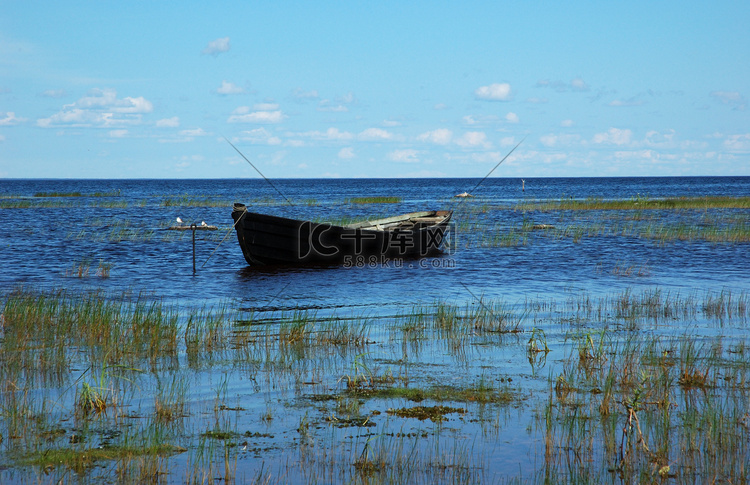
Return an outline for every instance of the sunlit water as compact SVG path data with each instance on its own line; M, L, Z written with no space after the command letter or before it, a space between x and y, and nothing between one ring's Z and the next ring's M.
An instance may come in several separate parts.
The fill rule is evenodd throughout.
M525 216L534 223L559 224L552 213L520 214L512 211L491 209L524 200L616 198L723 195L744 196L750 195L750 177L705 178L659 178L529 179L523 192L519 179L487 179L478 187L475 179L276 180L273 187L262 180L0 180L0 195L32 196L39 193L80 192L83 197L47 198L68 206L32 209L5 209L0 212L1 286L100 288L107 290L144 289L180 303L233 300L253 308L291 306L332 307L427 302L439 298L470 302L473 294L513 301L533 295L558 296L572 290L602 292L633 285L680 289L699 288L747 288L750 253L745 245L712 244L701 241L672 242L658 248L655 241L627 237L539 239L514 247L467 247L473 235L460 225L463 208L489 206L481 221L488 227L520 227ZM247 267L230 226L231 201L244 202L254 211L305 219L328 220L354 219L429 209L458 209L454 218L457 249L438 261L408 262L400 268L392 265L357 268L256 269ZM192 244L189 230L178 234L164 230L179 217L187 224L194 222L219 226L220 232L198 232L196 247L197 273L192 273ZM64 274L83 261L111 263L110 278L66 278ZM621 278L607 271L617 265L647 267L649 274L634 281ZM365 196L399 196L404 200L397 204L346 204L347 199ZM214 208L164 204L166 199L180 205L180 199L227 203ZM476 198L462 201L451 196L473 188ZM657 223L674 216L668 212L654 212ZM89 198L87 194L117 192L118 196Z
M698 178L614 178L526 179L523 191L521 179L479 179L275 180L272 185L262 180L0 180L0 251L0 286L4 293L19 287L34 289L101 290L114 297L125 292L143 292L184 309L225 304L249 318L273 318L286 310L307 309L318 315L377 317L402 313L440 300L464 306L499 300L519 309L527 300L564 301L582 294L598 297L651 288L682 295L727 291L739 294L750 291L750 243L711 243L699 239L662 242L628 234L553 237L534 231L523 244L488 244L485 239L532 224L595 226L604 231L617 217L605 211L548 212L512 210L521 201L598 198L617 199L750 195L750 177L706 177ZM296 218L335 222L435 209L454 209L450 248L436 258L352 267L254 268L247 265L238 246L230 215L232 202L247 203L249 210ZM289 460L287 446L301 444L297 428L308 412L310 394L330 391L339 383L259 382L256 371L217 367L195 375L187 397L194 407L209 409L223 386L229 402L243 409L233 426L275 435L258 441L265 451L248 452L240 458L263 457L276 466ZM380 366L410 361L415 378L425 384L475 381L487 377L502 383L507 376L525 379L526 389L547 390L546 370L539 374L522 358L526 335L507 347L470 346L461 358L435 345L423 344L420 349L392 348L385 333L374 332L367 354ZM502 444L494 444L487 427L461 420L445 425L456 446L487 457L493 472L512 474L520 465L536 467L530 407L523 406L498 412L494 432L502 436ZM645 211L634 224L703 224L715 217L747 219L747 210ZM333 428L319 432L315 439L344 444L335 453L358 453L371 435L367 427L355 432ZM218 231L196 231L196 271L194 274L191 231L170 231L179 216L185 224L205 222L219 227ZM351 204L349 198L392 195L403 199L396 204ZM346 366L333 360L325 372L328 377L352 373L351 355ZM434 432L433 425L420 423L403 427L407 433ZM564 339L565 329L547 328L549 339ZM382 407L378 402L363 403L361 415ZM465 200L451 197L467 190L476 196ZM52 193L82 193L75 197L41 196ZM261 421L258 414L274 412L274 420ZM33 201L33 208L12 207L26 200Z

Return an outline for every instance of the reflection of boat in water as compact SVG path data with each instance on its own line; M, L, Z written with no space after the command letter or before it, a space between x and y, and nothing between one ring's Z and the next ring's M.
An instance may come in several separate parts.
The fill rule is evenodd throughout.
M372 256L386 258L417 258L429 255L439 250L452 214L452 211L422 211L381 219L356 223L343 226L292 219L249 212L244 204L235 203L232 214L239 243L246 261L251 265L339 264L354 261L353 258L368 258Z

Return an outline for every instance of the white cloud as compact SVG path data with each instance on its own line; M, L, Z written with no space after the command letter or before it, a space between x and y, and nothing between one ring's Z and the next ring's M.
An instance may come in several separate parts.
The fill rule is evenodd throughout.
M567 119L565 120L563 120L560 124L561 127L572 127L574 124L573 120Z
M306 91L300 88L296 88L292 93L292 97L299 102L303 102L308 100L320 98L318 92L315 90Z
M338 153L338 158L343 159L351 159L356 157L356 156L352 147L346 147L341 149Z
M425 141L433 143L440 145L446 145L450 143L453 135L452 131L448 129L442 128L443 129L438 129L424 133L418 136L417 139L421 141Z
M724 142L724 147L728 150L734 152L746 152L750 151L750 134L740 134L736 135L728 135Z
M393 161L407 163L415 163L419 162L418 156L419 152L413 149L404 149L402 150L394 150L388 154L388 158Z
M670 129L668 133L663 133L653 130L646 133L645 142L646 146L655 147L667 148L674 147L674 141L675 131Z
M507 137L503 137L500 141L500 145L504 147L508 147L516 145L516 141L515 137L511 136Z
M569 82L570 83L558 80L554 81L546 80L537 81L536 87L546 88L550 88L554 89L558 92L566 92L571 91L586 92L590 91L590 88L586 82L581 78L575 78Z
M351 140L355 136L348 132L344 132L340 131L336 128L331 127L324 132L318 131L314 131L299 133L298 137L300 136L313 139L324 140Z
M53 98L62 98L67 96L67 92L66 91L62 89L55 90L49 89L51 90L46 90L41 93L40 96L44 97Z
M281 139L273 135L267 130L263 127L251 130L242 132L242 140L249 141L254 144L279 145L282 143Z
M511 123L519 123L519 118L517 114L512 112L509 112L505 117L506 120Z
M584 80L580 78L575 78L570 82L570 86L572 90L585 92L590 90L590 87L586 84Z
M0 142L6 141L4 140L6 139L4 135L0 135Z
M195 129L191 129L181 130L179 134L183 136L188 137L205 136L209 133L206 133L202 128L199 128Z
M498 116L494 115L467 115L462 118L463 123L467 125L471 125L488 124L496 123L500 120Z
M632 131L628 129L624 129L610 128L607 132L595 134L592 141L596 144L613 144L619 146L629 144L631 141L632 135Z
M549 135L544 135L540 137L540 142L545 146L549 147L553 147L557 144L558 140L558 136L554 134L547 134Z
M249 108L244 106L236 109L226 122L233 123L247 123L272 124L281 123L286 117L280 110L272 111L260 111L250 112Z
M346 94L335 98L334 100L324 99L319 102L318 110L328 112L349 112L349 106L355 104L356 99L353 93L348 93Z
M563 146L567 146L580 143L580 136L576 134L549 134L540 137L540 141L544 146L548 147Z
M369 141L384 140L390 140L394 138L393 134L385 130L378 128L369 128L363 131L357 136L361 140Z
M466 132L462 137L456 140L456 144L462 147L469 148L478 147L487 148L491 148L491 143L487 141L486 133L482 132Z
M722 103L730 106L734 109L742 111L746 109L747 101L743 95L739 92L721 91L716 91L711 93L712 97Z
M85 96L71 104L64 105L61 111L47 118L37 120L37 125L41 127L64 126L93 127L108 127L140 124L143 114L153 112L153 104L143 97L126 97L118 100L115 89L93 89Z
M207 46L203 49L202 54L207 55L218 56L218 54L229 51L230 49L230 37L225 37L223 38L219 38L213 41L209 42Z
M279 105L275 103L259 103L254 105L254 110L259 111L272 111L277 110L279 109Z
M507 83L495 83L490 85L480 87L475 91L475 95L478 99L497 101L507 101L511 95L511 86Z
M135 98L127 97L120 101L117 106L112 109L118 113L127 113L131 114L142 113L149 113L153 111L153 104L149 101L142 97Z
M321 100L318 107L318 111L331 112L348 112L348 107L340 103L337 103L327 99L325 100Z
M0 118L0 126L10 126L18 124L26 120L23 118L19 118L15 116L15 112L5 112L4 118Z
M162 119L157 121L156 124L157 127L178 127L180 123L179 121L179 117L174 116L176 117Z
M112 138L123 138L128 136L129 132L127 129L119 129L115 130L111 130L108 135Z
M223 80L221 86L216 89L216 93L222 95L227 95L240 94L244 93L244 89L236 84Z

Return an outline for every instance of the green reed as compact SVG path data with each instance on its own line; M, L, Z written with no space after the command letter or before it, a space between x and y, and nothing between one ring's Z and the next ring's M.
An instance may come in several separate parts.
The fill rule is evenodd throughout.
M83 194L77 191L69 192L61 192L54 191L50 192L38 192L34 194L34 197L40 197L38 198L47 197L81 197Z
M429 482L434 480L481 481L498 470L511 476L515 471L488 464L481 455L506 446L501 418L528 419L529 409L538 409L527 429L539 469L527 469L517 481L571 482L701 480L705 477L726 480L747 477L741 458L749 453L746 414L750 384L750 344L742 333L704 336L702 326L720 322L718 329L742 330L746 322L747 294L735 291L679 293L655 288L614 292L600 297L577 292L562 300L530 299L513 303L474 297L461 304L442 300L411 306L394 315L334 315L304 310L241 314L229 305L180 309L144 295L18 291L4 296L0 350L0 427L5 463L20 474L24 466L57 482L70 472L95 483L98 469L109 478L134 483L153 479L199 481L255 476L315 482L339 480ZM218 378L215 399L199 390ZM278 435L267 448L257 430ZM254 468L257 462L277 463L278 469ZM674 333L688 325L700 329L695 333ZM155 446L172 442L163 453ZM98 454L97 449L112 450L112 455ZM169 457L187 450L180 460Z
M548 470L554 481L572 479L577 472L589 477L585 481L597 481L611 472L627 481L658 480L667 476L727 478L747 476L740 457L746 456L750 434L742 418L747 397L746 377L750 371L750 362L725 351L720 337L707 338L690 335L655 339L645 334L631 333L624 341L614 334L602 334L595 354L589 354L593 341L582 336L562 365L564 370L556 377L553 393L546 408L538 413L537 422L546 437ZM580 461L575 469L561 467L572 448ZM585 463L604 463L599 470ZM591 446L596 442L605 443L603 447Z
M403 201L403 197L394 196L371 196L367 197L355 197L346 199L345 203L354 204L385 204L400 203Z
M562 198L558 200L536 201L522 201L515 208L519 210L529 211L534 210L548 211L553 210L671 210L694 209L743 209L750 208L750 197L735 197L717 196L695 197L674 197L653 199L642 195L637 195L628 199L607 200L600 198L575 199L569 198Z

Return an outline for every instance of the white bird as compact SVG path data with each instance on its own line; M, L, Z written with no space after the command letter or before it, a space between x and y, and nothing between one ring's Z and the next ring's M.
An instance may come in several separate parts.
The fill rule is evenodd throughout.
M205 227L208 226L206 222L204 221L202 221L201 224L201 226Z
M183 223L183 220L179 217L177 217L176 219L176 223L177 222L181 224Z

